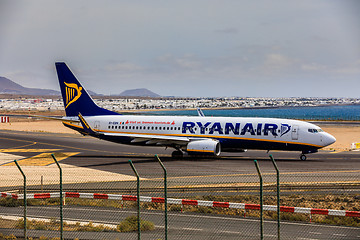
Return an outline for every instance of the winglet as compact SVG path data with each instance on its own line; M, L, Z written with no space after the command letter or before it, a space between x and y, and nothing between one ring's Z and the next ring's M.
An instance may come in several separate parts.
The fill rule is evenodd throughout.
M80 112L79 112L78 116L81 124L83 128L85 133L89 135L96 135L100 133L94 131L86 121Z
M199 108L197 108L197 110L198 116L202 117L206 117L205 116L201 109Z

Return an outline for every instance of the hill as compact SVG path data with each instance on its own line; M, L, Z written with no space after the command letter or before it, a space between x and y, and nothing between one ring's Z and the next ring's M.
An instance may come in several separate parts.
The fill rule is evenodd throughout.
M124 96L141 97L159 97L161 96L145 88L141 88L139 89L132 89L124 91L123 92L118 95L120 96Z
M60 92L58 91L53 90L49 89L27 88L20 85L4 77L0 77L0 94L8 94L27 95L60 95Z

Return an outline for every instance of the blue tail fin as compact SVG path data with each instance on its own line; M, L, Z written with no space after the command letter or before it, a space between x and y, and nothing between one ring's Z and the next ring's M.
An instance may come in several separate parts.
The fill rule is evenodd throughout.
M55 64L59 81L61 91L65 109L66 112L66 116L77 116L80 112L84 116L109 115L119 115L118 113L105 109L101 108L95 104L93 100L87 92L73 74L68 67L64 62L56 62Z

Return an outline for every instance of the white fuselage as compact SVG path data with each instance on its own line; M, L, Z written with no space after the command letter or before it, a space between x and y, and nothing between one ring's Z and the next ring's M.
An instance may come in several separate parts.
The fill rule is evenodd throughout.
M178 116L162 116L128 115L108 116L97 116L85 117L86 120L95 131L108 134L108 137L103 139L126 144L139 144L143 141L131 141L128 137L124 137L120 134L125 134L129 136L141 134L144 136L175 137L185 137L190 139L214 139L220 142L222 151L235 151L239 149L289 150L293 150L307 152L314 152L318 149L329 145L335 142L335 138L331 135L321 130L321 128L311 123L295 120L271 118L246 118L224 117L200 117Z

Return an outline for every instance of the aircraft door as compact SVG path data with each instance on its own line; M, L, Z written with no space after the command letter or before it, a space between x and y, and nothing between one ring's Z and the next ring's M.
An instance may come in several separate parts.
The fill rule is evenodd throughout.
M292 129L291 136L292 136L292 140L298 140L299 131L299 127L298 125L294 125Z
M95 121L94 125L94 129L100 129L100 121Z

